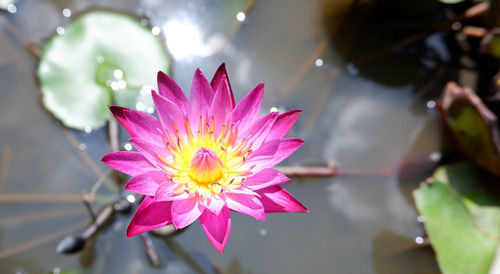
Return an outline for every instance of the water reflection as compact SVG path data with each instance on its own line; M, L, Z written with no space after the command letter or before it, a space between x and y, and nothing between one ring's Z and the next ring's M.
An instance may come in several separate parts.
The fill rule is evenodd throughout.
M187 59L192 60L192 56L207 57L214 53L222 47L224 43L224 39L219 36L211 36L206 44L203 40L197 25L187 19L173 19L163 24L163 31L168 34L166 42L169 50L176 60L180 60Z
M306 143L287 163L292 165L324 163L335 157L341 168L362 169L382 169L396 166L408 150L414 133L428 114L425 109L432 98L415 96L413 80L418 62L398 60L406 68L395 74L391 73L401 68L392 63L373 61L372 70L383 71L373 78L365 67L348 62L347 53L329 40L352 1L289 1L285 10L281 1L259 1L251 11L240 8L227 10L229 2L203 1L140 1L140 7L135 6L137 1L86 2L78 1L69 6L55 1L22 1L21 8L9 17L24 36L40 45L63 22L96 3L131 13L139 17L148 15L140 21L145 26L150 26L152 33L165 35L167 47L176 61L172 74L184 89L188 92L194 67L200 67L210 76L221 61L227 62L235 95L239 99L260 81L267 82L263 110L283 112L287 109L301 108L305 111L291 134L305 139ZM159 269L149 263L140 238L126 239L124 230L131 216L121 215L77 256L65 257L53 253L57 242L63 235L30 250L1 260L0 272L22 271L32 273L46 272L56 269L83 269L89 272L116 273L162 273L166 271L195 272L187 257L208 272L216 268L233 274L246 269L253 273L399 273L418 264L418 269L436 270L433 256L428 250L394 253L390 256L379 256L410 243L412 247L421 227L414 222L416 216L409 195L414 186L399 178L399 173L383 177L367 176L316 179L308 178L296 179L285 187L311 209L312 213L292 215L274 214L264 224L234 213L233 230L225 255L221 256L212 250L198 223L172 240L153 239L163 264ZM82 133L73 133L77 150L85 145L83 158L60 131L62 126L40 107L36 81L30 81L36 60L32 59L15 40L0 30L7 39L0 39L0 43L13 51L0 51L0 80L4 88L0 98L0 141L15 150L6 186L0 190L7 195L17 192L55 193L61 197L71 198L75 207L82 209L83 214L67 218L62 215L54 224L42 221L28 226L0 227L0 251L15 246L20 238L31 235L35 238L84 222L77 230L81 231L89 220L79 199L82 192L90 190L103 168L98 161L107 150L105 129L94 131L89 127ZM41 205L31 202L13 204L1 203L1 217L30 214L61 209L61 203ZM116 89L126 88L125 75L115 70L113 74ZM353 32L346 36L334 36L343 46L353 44L351 37L365 33ZM324 25L316 12L320 9L333 16ZM132 150L127 134L122 133L120 142L125 150ZM153 87L142 86L139 94L146 99ZM417 151L432 143L436 136L427 134L431 138L418 146ZM439 37L428 42L438 51L441 42ZM361 22L349 22L342 27L349 31ZM140 101L135 107L140 110L154 112ZM85 165L85 159L95 161L97 168ZM112 192L103 187L99 191L100 195ZM104 58L98 57L96 63L104 63ZM360 21L361 15L353 17L353 21ZM415 105L418 111L411 111L410 105ZM214 23L219 19L223 27ZM400 76L406 81L397 81Z
M62 13L64 17L70 17L72 14L71 10L67 8L63 9Z
M17 12L17 8L16 5L11 3L12 4L8 4L7 7L7 11L11 13L15 13Z

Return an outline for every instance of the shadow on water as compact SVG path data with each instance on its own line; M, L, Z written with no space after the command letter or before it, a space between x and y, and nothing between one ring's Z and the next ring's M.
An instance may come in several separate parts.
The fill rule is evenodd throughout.
M372 80L382 85L396 87L411 85L415 98L412 109L417 112L420 105L439 96L446 82L453 80L469 86L483 94L490 92L490 80L495 73L499 63L489 58L484 58L479 49L479 39L467 39L460 32L463 26L484 24L492 26L491 14L473 18L463 18L464 13L471 4L467 1L453 5L447 5L435 0L427 0L421 1L373 0L371 1L359 1L351 8L342 28L338 29L333 23L337 14L329 14L328 1L322 1L321 11L324 28L334 50L340 57L351 74Z
M424 248L415 245L413 241L404 238L388 231L383 231L374 238L374 248L372 251L372 256L374 263L374 267L377 273L392 274L405 273L409 273L410 271L408 266L412 266L411 273L417 273L436 274L441 273L438 267L437 263L428 263L434 260L434 252L429 248Z

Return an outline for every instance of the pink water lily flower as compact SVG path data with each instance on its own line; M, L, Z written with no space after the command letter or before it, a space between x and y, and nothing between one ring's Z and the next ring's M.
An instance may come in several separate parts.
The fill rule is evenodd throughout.
M146 113L115 106L110 107L113 114L131 136L130 142L138 151L124 151L109 153L101 160L111 167L132 176L124 188L145 196L127 228L127 236L131 237L172 223L176 229L184 228L198 219L211 244L222 254L229 237L231 226L231 211L242 213L264 222L266 213L285 212L307 212L306 208L279 184L291 181L284 174L272 167L289 156L303 144L302 140L294 138L283 138L298 118L301 110L293 110L282 114L272 112L259 117L264 85L260 83L236 105L224 65L222 63L209 83L200 70L196 70L192 84L189 100L180 88L168 75L158 72L158 93L152 90L152 96L159 119Z

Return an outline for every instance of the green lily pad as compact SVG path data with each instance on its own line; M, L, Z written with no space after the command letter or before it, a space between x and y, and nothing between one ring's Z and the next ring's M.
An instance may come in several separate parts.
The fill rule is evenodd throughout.
M456 4L464 1L466 0L437 0L440 2L447 4Z
M497 249L500 232L500 199L496 182L497 178L479 169L472 163L467 162L444 166L437 169L430 182L424 183L414 192L414 196L417 208L420 213L425 219L425 227L432 245L436 253L438 263L443 273L488 273Z
M7 10L9 5L14 4L18 1L16 0L0 0L0 9Z
M477 164L500 176L500 132L498 128L496 115L489 110L478 96L471 90L467 88L462 88L451 81L444 89L443 96L442 113L447 124L451 130L460 149L466 155L475 160Z
M111 116L108 105L114 104L150 112L154 111L150 90L156 86L156 75L158 70L169 71L169 59L162 41L154 35L136 19L129 16L110 12L97 11L85 14L77 19L64 29L64 33L53 36L44 48L37 72L43 96L43 105L66 126L80 130L94 129L103 126Z

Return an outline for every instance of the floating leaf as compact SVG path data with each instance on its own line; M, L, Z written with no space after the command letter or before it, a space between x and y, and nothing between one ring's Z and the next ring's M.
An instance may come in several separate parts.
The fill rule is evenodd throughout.
M112 115L106 106L114 104L150 112L154 111L150 93L156 82L156 74L158 70L167 71L169 67L169 60L162 42L137 20L129 16L108 12L99 11L86 14L76 20L67 27L62 35L55 35L47 44L44 49L37 73L43 95L43 105L67 126L81 130L87 128L97 128L103 126Z
M14 4L18 1L16 0L0 0L0 9L7 10L8 10L9 5Z
M447 85L444 90L442 107L444 118L451 130L462 151L477 162L481 166L500 176L500 133L497 123L497 117L488 109L477 95L470 89L460 87L451 81Z
M439 168L435 173L430 183L423 183L414 193L415 202L419 212L425 219L425 227L432 245L436 253L438 263L443 273L488 273L498 245L497 241L500 234L500 196L491 189L497 186L496 179L475 167L472 163L460 163Z
M465 0L437 0L440 2L447 4L455 4L463 2Z

